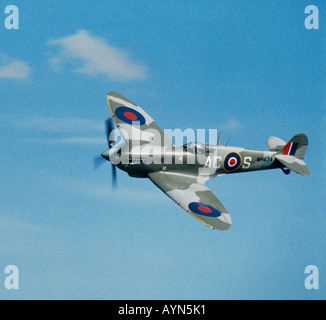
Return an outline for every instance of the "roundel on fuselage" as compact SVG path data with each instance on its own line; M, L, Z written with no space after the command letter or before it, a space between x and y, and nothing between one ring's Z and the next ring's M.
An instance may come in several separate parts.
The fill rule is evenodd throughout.
M223 167L226 171L230 172L236 170L241 166L242 162L242 158L240 154L236 152L229 152L225 157L223 161Z

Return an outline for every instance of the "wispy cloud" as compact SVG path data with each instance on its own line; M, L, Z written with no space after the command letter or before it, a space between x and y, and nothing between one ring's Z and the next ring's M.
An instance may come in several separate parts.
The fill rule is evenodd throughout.
M50 117L28 117L21 121L21 119L17 120L13 119L14 123L18 126L25 129L33 129L50 132L57 133L95 132L104 133L104 125L103 121L93 120L95 119L72 118Z
M223 132L228 132L242 129L243 127L242 123L236 120L229 120L229 121L221 125L220 128Z
M142 79L146 79L147 70L146 66L134 61L129 54L126 53L119 49L109 45L106 39L94 36L85 30L80 30L75 34L65 37L49 41L48 44L50 45L59 47L59 52L53 56L49 61L51 65L57 68L61 68L68 63L78 66L74 70L75 72L92 76L103 75L115 80L119 80L124 81Z
M23 141L30 143L45 144L68 145L106 145L105 128L103 121L96 120L92 119L76 118L46 117L39 117L41 116L20 118L13 116L5 116L0 119L0 124L13 127L24 130L25 134L31 133L33 137L26 137Z
M48 138L29 138L25 139L25 142L30 143L44 144L63 145L106 145L107 143L105 138L95 137L71 137L67 138L52 138L54 139Z
M93 198L98 198L109 199L111 188L109 183L93 183L89 181L84 181L73 177L59 176L49 176L46 181L60 190L65 190L63 191L74 193ZM144 202L148 203L149 199L156 202L165 201L161 193L150 190L138 189L134 189L125 185L120 187L123 188L123 192L118 192L114 194L114 198L116 202L127 202L131 199L137 199L137 202ZM105 168L102 170L112 170L109 168Z
M7 56L0 55L0 79L24 80L29 79L31 75L32 69L25 61L15 59L7 57Z
M53 232L49 228L38 226L14 217L14 213L7 214L0 211L0 232L2 236L2 240L0 244L0 251L1 255L9 253L21 254L21 255L25 256L38 254L40 249L40 243L39 239L48 239L53 236ZM46 248L44 248L44 252L46 252Z

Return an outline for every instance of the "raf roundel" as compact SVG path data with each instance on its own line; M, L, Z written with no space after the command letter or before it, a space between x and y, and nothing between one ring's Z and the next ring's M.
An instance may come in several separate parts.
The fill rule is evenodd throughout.
M146 121L143 115L137 111L131 108L125 107L126 106L121 106L115 110L115 114L117 118L124 122L132 125L135 122L140 125L144 125L146 122Z
M242 162L242 158L241 155L235 152L231 152L227 154L224 159L223 164L224 169L229 172L233 171L237 169L241 166Z
M203 215L209 217L220 217L222 213L215 208L209 205L203 203L197 202L193 202L189 204L189 208L193 213Z

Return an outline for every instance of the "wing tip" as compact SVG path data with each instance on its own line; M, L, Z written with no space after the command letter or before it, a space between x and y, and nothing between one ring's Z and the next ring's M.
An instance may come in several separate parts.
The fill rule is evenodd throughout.
M226 231L229 230L232 224L231 218L229 214L227 213L222 213L222 215L221 216L217 218L216 224L212 225L211 227L216 230L222 231Z
M189 210L186 209L181 205L179 203L179 207L180 206L192 216L202 223L211 228L215 230L223 231L227 231L231 227L232 223L230 215L228 213L224 213L213 222L217 222L216 223L212 223L212 221L204 221L200 219L197 215ZM220 218L223 217L223 219Z
M107 96L110 96L113 95L111 96L118 95L120 94L114 91L109 91L111 92L107 93Z

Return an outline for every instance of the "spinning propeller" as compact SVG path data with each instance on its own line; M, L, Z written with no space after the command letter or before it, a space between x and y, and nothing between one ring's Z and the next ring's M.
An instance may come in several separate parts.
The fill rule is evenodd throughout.
M112 122L112 118L108 118L105 122L105 126L107 142L108 146L109 149L101 154L101 156L98 156L94 157L94 170L96 170L108 160L110 155L110 151L114 145L115 140L112 140L112 135L111 133L114 129ZM113 190L115 190L117 186L117 184L116 165L114 165L111 161L112 169L112 186Z

